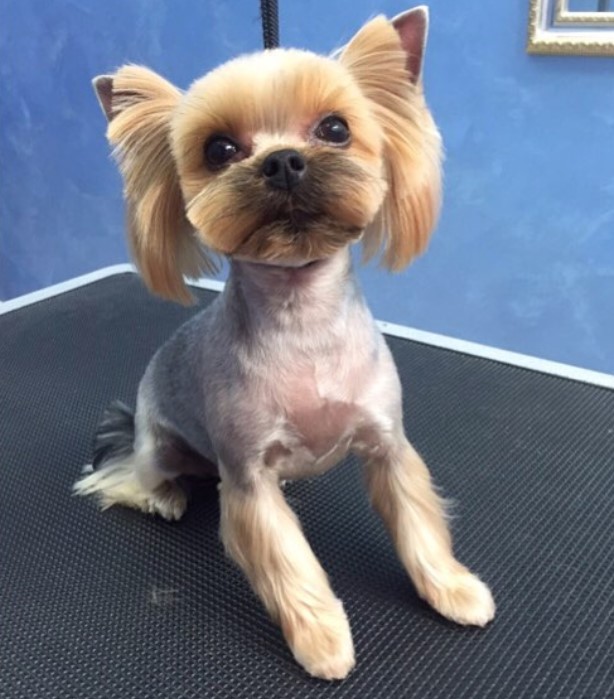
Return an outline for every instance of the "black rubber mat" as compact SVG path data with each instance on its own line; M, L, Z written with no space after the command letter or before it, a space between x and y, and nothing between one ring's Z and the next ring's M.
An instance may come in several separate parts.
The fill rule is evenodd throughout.
M91 435L104 407L115 397L133 404L137 383L154 349L193 311L152 299L131 273L110 278L0 317L0 696L4 699L107 699L375 697L382 698L569 698L614 696L614 392L399 339L389 339L404 383L406 427L443 489L458 501L453 526L458 556L493 586L499 615L487 630L463 629L441 619L417 598L362 490L359 466L351 460L319 479L288 485L287 494L351 619L358 665L346 682L330 684L310 678L294 662L283 641L237 570L225 559L217 534L218 512L216 487L206 483L193 490L191 507L182 521L172 524L121 508L99 513L92 500L71 497L70 487L89 458ZM213 294L198 292L205 304Z

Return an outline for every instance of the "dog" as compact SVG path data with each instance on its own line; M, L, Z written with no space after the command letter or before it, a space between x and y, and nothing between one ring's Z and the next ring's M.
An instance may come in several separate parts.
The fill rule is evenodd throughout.
M132 254L146 284L153 293L187 304L192 300L184 279L213 271L217 255L229 260L229 277L222 294L185 324L156 352L139 385L135 413L116 403L107 410L96 436L93 470L75 484L76 494L96 496L103 508L120 504L175 521L186 511L186 496L176 479L184 473L220 478L221 538L228 556L239 566L274 621L278 623L297 662L312 676L331 680L345 678L356 663L349 622L282 491L280 482L324 473L351 451L363 459L370 500L388 529L400 558L419 595L443 616L460 624L484 626L494 617L495 607L489 587L454 558L444 503L434 487L428 469L403 432L401 386L391 354L364 301L352 269L350 246L361 239L367 259L378 254L390 270L401 270L426 247L440 208L441 139L424 99L421 76L428 21L427 9L419 6L391 20L379 15L367 23L331 58L293 49L273 49L233 59L198 80L184 93L147 68L128 65L93 82L109 124L107 134L124 179Z

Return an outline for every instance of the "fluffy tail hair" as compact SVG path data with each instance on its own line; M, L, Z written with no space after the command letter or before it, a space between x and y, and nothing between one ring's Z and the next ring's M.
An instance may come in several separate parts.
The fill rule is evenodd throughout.
M134 452L135 422L134 413L130 408L120 401L113 401L105 411L94 436L92 465L94 470L97 470L106 463L129 457Z

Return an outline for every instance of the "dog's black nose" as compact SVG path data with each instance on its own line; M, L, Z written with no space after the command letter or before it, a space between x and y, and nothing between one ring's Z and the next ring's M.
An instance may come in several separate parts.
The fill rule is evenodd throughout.
M269 154L264 161L262 167L262 174L270 187L281 190L290 191L296 187L306 172L307 165L304 157L297 151L293 149L282 149Z

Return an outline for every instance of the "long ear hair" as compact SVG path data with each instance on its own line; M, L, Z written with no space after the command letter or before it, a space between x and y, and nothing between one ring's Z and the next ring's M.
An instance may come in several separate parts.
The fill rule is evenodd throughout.
M138 66L128 65L121 68L112 76L100 76L93 81L99 101L109 122L107 134L124 180L124 194L127 202L128 218L128 234L133 257L148 287L158 295L184 303L190 303L193 299L184 282L183 276L196 277L204 272L213 270L213 266L198 242L185 214L185 208L169 140L171 114L181 98L180 91L151 70Z
M384 139L384 156L388 188L386 198L378 215L364 236L364 252L367 259L381 251L384 264L392 270L399 270L408 264L413 257L424 250L437 220L440 206L441 188L441 139L425 102L421 82L421 70L428 23L427 8L418 7L390 21L380 15L367 23L353 38L341 53L340 60L348 68L372 107L372 111L382 128Z

